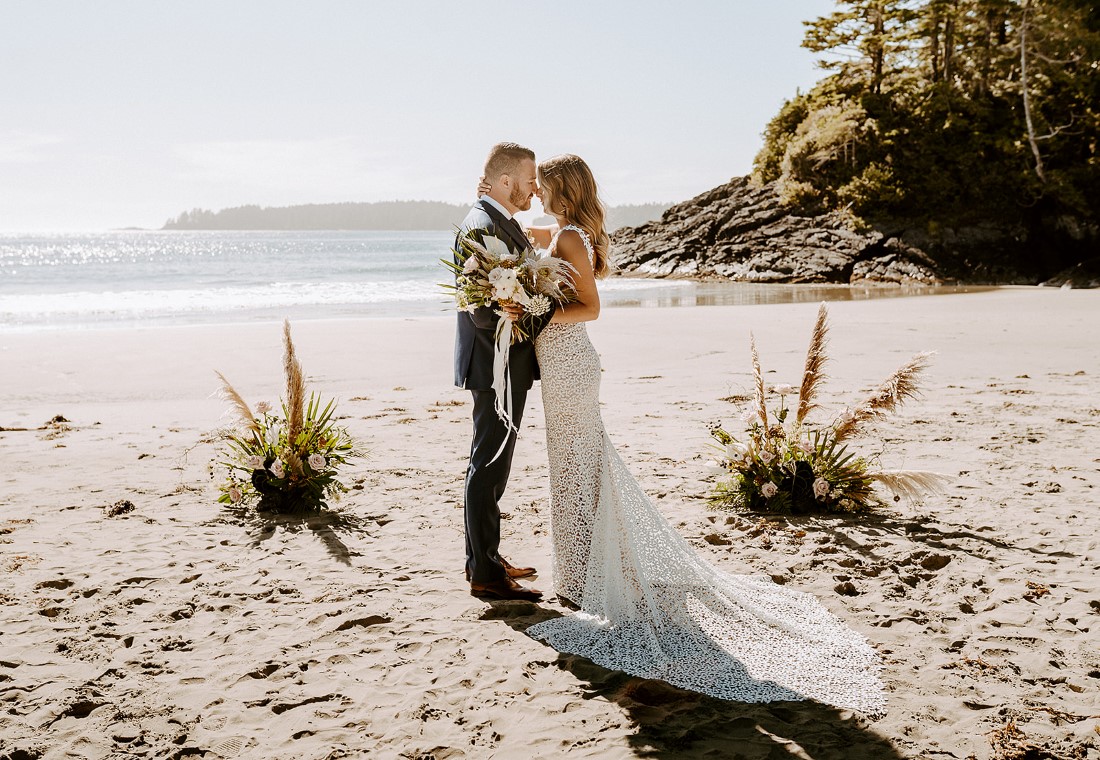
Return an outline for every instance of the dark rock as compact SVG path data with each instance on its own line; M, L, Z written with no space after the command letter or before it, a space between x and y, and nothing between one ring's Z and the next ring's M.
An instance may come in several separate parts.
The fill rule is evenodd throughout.
M1100 287L1100 256L1077 264L1059 272L1041 284L1045 286L1069 288L1095 288Z
M1023 225L984 223L949 229L926 221L877 221L872 224L844 212L804 214L783 204L773 185L754 186L747 177L735 177L729 182L668 209L660 219L637 227L618 229L612 236L613 260L625 272L664 277L716 277L738 281L777 283L880 283L932 285L947 282L1036 284L1042 279ZM1050 284L1072 283L1074 287L1093 287L1100 283L1098 268L1062 272ZM1080 231L1083 240L1095 233L1090 229Z

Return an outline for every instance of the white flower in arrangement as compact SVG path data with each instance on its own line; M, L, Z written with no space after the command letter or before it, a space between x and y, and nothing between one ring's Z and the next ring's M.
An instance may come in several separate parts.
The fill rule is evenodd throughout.
M270 403L265 401L261 401L256 404L256 412L259 414L265 414L271 411L272 407Z
M504 262L511 263L517 262L518 258L515 254L511 253L506 253L500 256L500 260L503 264Z
M277 478L281 479L285 476L285 472L283 464L280 460L275 460L269 469L273 475Z
M820 499L827 495L830 489L830 485L826 479L819 477L813 482L813 490L816 497Z
M463 267L463 272L466 274L471 274L477 270L480 262L476 255L470 255L466 260Z
M710 474L723 474L726 472L726 468L718 462L714 460L709 460L704 463L704 470Z
M547 296L542 294L538 294L529 298L525 306L526 311L533 316L541 316L547 313L551 308L552 304L551 299Z
M492 255L497 258L502 260L507 256L511 256L508 246L501 240L495 236L485 235L481 242L482 247Z
M785 384L773 385L773 392L781 396L792 395L796 390L793 385Z
M765 482L761 488L761 494L766 498L770 498L774 496L778 493L778 488L773 482Z
M493 299L502 301L515 299L517 291L522 291L516 271L512 269L498 267L489 272L488 279L493 289Z
M760 422L759 414L755 409L747 409L741 413L740 418L743 423L750 425Z
M517 282L517 285L513 293L512 298L513 301L522 305L527 308L531 300L531 296L526 291L521 284Z
M242 500L243 496L242 492L240 488L236 486L232 486L228 489L228 493L231 503L235 504L240 502Z
M776 457L775 453L767 449L764 449L759 452L758 458L766 465L769 465Z
M315 471L320 471L324 469L327 463L327 461L325 457L319 454L311 454L307 460L310 468Z
M726 445L725 451L728 459L735 463L741 463L745 461L749 453L748 447L735 442Z
M264 461L262 457L258 455L253 455L248 458L247 462L248 466L254 470L263 469L264 465Z

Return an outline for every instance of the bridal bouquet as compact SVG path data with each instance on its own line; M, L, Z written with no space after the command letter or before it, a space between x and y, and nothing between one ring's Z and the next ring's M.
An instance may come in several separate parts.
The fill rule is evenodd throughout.
M480 308L517 304L524 307L523 318L510 322L499 309L494 309L498 317L495 334L493 385L496 412L511 430L518 432L512 418L509 365L510 344L531 338L530 319L545 316L556 304L563 304L575 299L574 267L562 259L547 255L540 256L532 247L513 254L504 242L479 227L458 236L458 248L452 251L453 259L441 261L455 274L455 284L441 286L453 294L458 309L473 313ZM493 460L499 458L507 443L507 436Z
M718 507L739 507L754 511L799 513L820 512L855 512L885 504L875 490L878 485L892 492L896 501L940 489L946 479L936 472L881 470L871 460L848 450L848 439L874 420L892 412L905 401L918 395L918 379L929 363L932 353L919 353L897 370L856 407L846 409L828 424L812 424L807 417L820 406L816 402L817 392L825 377L822 369L826 361L827 309L822 303L807 354L800 388L782 384L772 387L770 397L779 401L770 410L755 343L750 337L755 389L751 406L741 417L747 428L736 436L717 423L709 429L722 454L707 465L721 476L708 499ZM797 392L797 399L789 409L785 401Z
M228 470L228 477L221 487L220 503L233 504L258 500L257 510L283 513L316 511L325 505L327 499L337 500L347 489L337 478L337 470L350 459L360 455L346 429L334 423L335 402L331 400L322 407L320 399L313 393L306 399L303 371L294 351L288 320L284 324L284 363L287 391L279 414L266 402L257 403L254 411L221 373L217 373L223 384L223 392L237 415L241 428L224 433L221 462Z
M524 306L524 318L513 322L510 340L513 344L531 337L526 322L528 317L539 317L549 312L555 303L564 304L573 299L573 267L567 261L551 256L541 256L532 248L517 254L511 252L503 241L479 228L460 235L458 250L452 250L453 258L441 260L455 275L455 285L441 285L453 295L458 309L470 312L485 306L516 304ZM498 322L498 331L503 329L503 324Z

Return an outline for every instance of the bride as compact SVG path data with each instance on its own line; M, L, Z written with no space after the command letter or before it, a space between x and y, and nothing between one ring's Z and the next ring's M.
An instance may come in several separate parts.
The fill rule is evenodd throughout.
M766 577L733 575L706 563L666 520L630 474L605 432L599 409L600 361L584 325L601 314L596 278L607 275L609 239L604 227L604 212L591 171L582 158L567 153L538 165L539 198L557 225L529 230L539 245L576 267L576 301L559 308L535 342L541 380L550 475L554 584L559 595L580 608L576 613L532 625L526 632L562 651L583 656L603 666L725 699L749 702L810 699L870 713L880 712L884 704L877 655L863 637L840 622L812 596L776 584Z

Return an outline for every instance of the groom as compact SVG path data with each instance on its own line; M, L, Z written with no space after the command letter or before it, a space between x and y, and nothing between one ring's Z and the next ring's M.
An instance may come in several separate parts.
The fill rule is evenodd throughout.
M515 580L536 574L534 568L514 567L499 555L500 531L499 503L508 481L516 436L497 415L493 387L494 337L498 317L493 308L483 306L472 312L458 311L455 350L455 385L470 390L473 397L473 435L470 459L465 482L466 573L474 596L537 601L542 595L539 590L521 585ZM528 210L537 188L535 153L515 143L499 143L491 149L484 168L484 177L492 189L476 202L460 226L459 237L477 228L503 241L514 254L531 246L525 233L513 216L516 212ZM509 364L513 422L520 427L527 392L539 375L532 341L552 317L552 311L530 326L531 339L515 343L510 348ZM493 462L493 459L504 443L503 453ZM456 239L455 251L460 250L460 241Z

